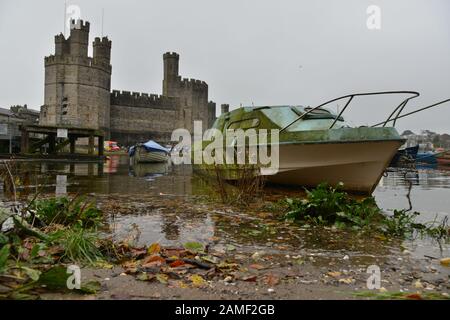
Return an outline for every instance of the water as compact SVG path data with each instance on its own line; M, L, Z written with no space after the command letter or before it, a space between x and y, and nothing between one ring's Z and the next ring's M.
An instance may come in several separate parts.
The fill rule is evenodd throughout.
M103 164L75 163L18 162L11 168L17 180L17 197L24 198L32 196L37 190L44 194L85 194L94 195L100 206L108 212L114 212L109 221L114 236L119 239L135 233L140 245L158 242L167 245L179 245L190 240L213 244L217 247L233 245L244 251L264 250L276 253L305 254L316 256L318 262L322 256L330 260L350 253L357 263L377 261L394 257L406 248L418 259L427 255L439 258L450 255L448 245L440 246L429 238L403 242L393 241L382 242L372 238L362 238L355 234L329 230L313 231L281 222L259 207L251 206L247 209L238 209L225 206L215 200L211 185L193 173L189 166L172 166L168 164L143 164L130 169L127 156L113 156ZM374 193L378 205L385 210L410 208L421 213L419 219L424 222L449 216L450 210L450 171L439 169L422 169L411 173L390 172L382 178ZM285 197L283 189L268 188L266 192L269 196ZM4 202L12 198L5 189L1 196ZM288 194L296 193L290 190Z

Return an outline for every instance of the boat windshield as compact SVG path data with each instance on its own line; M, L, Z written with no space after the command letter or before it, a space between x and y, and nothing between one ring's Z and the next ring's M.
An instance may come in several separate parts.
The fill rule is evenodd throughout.
M329 129L337 116L326 109L318 109L309 113L302 119L289 126L286 130L290 131L325 130ZM309 110L309 109L302 106L287 106L283 107L262 108L260 111L273 122L281 128L283 128L291 123L295 119ZM347 125L342 118L339 118L334 127L335 128L343 127Z

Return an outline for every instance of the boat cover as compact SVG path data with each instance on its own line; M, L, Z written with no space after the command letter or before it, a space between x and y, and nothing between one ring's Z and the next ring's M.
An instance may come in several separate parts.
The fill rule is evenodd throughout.
M170 151L171 150L160 145L154 141L152 140L150 140L140 145L142 146L149 152L162 152L169 153ZM133 156L135 152L136 146L132 146L129 150L129 155L132 156Z

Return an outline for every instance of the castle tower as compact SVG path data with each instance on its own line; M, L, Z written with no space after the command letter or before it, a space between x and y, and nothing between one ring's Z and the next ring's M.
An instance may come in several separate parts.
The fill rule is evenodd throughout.
M204 130L208 129L212 124L213 113L212 108L208 103L208 85L203 81L192 79L182 78L179 75L179 55L174 52L168 52L163 55L164 68L163 91L163 95L169 97L176 97L179 101L179 117L177 121L178 126L181 126L192 132L193 128L193 122L198 120L202 121Z
M101 39L97 37L94 39L93 46L93 57L94 61L99 62L103 62L108 64L110 63L111 51L111 41L106 37L102 37Z
M75 24L72 20L70 35L67 39L61 34L55 36L55 54L45 58L45 81L44 104L41 109L40 125L77 127L101 130L108 136L110 123L110 92L111 70L110 60L111 44L107 37L95 39L93 43L94 51L93 58L88 57L89 23L78 20Z
M168 96L176 96L177 85L181 77L179 77L179 55L174 52L168 52L163 55L164 74L163 83L163 95Z

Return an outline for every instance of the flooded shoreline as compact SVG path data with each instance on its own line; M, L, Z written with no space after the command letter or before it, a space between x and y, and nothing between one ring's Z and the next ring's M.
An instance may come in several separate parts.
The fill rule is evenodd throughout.
M425 238L410 240L382 239L353 232L325 227L306 227L280 220L280 216L269 210L266 205L278 199L302 195L302 190L289 189L266 186L262 199L244 208L221 204L217 194L209 183L192 172L190 166L173 166L165 164L129 166L128 157L119 156L110 158L103 166L93 163L71 164L36 162L18 162L12 169L16 178L18 199L29 197L38 190L44 196L85 194L96 199L98 205L108 216L107 220L114 240L122 240L133 234L137 245L146 246L156 242L166 246L179 246L187 242L198 242L208 246L211 250L227 256L238 257L242 263L252 263L254 254L270 257L268 261L274 272L290 271L294 269L309 270L309 276L300 280L322 285L334 279L326 274L337 270L348 272L358 285L353 282L352 289L364 289L365 269L370 265L380 265L384 274L392 283L392 287L409 290L415 285L410 276L421 272L433 288L449 292L447 287L439 287L441 283L448 283L449 270L438 263L439 259L450 255L449 245ZM420 221L431 221L449 215L450 170L421 169L412 172L389 171L381 180L373 195L379 207L388 213L394 209L408 209L420 212ZM11 197L4 189L2 201L10 201ZM401 282L406 276L409 288Z

